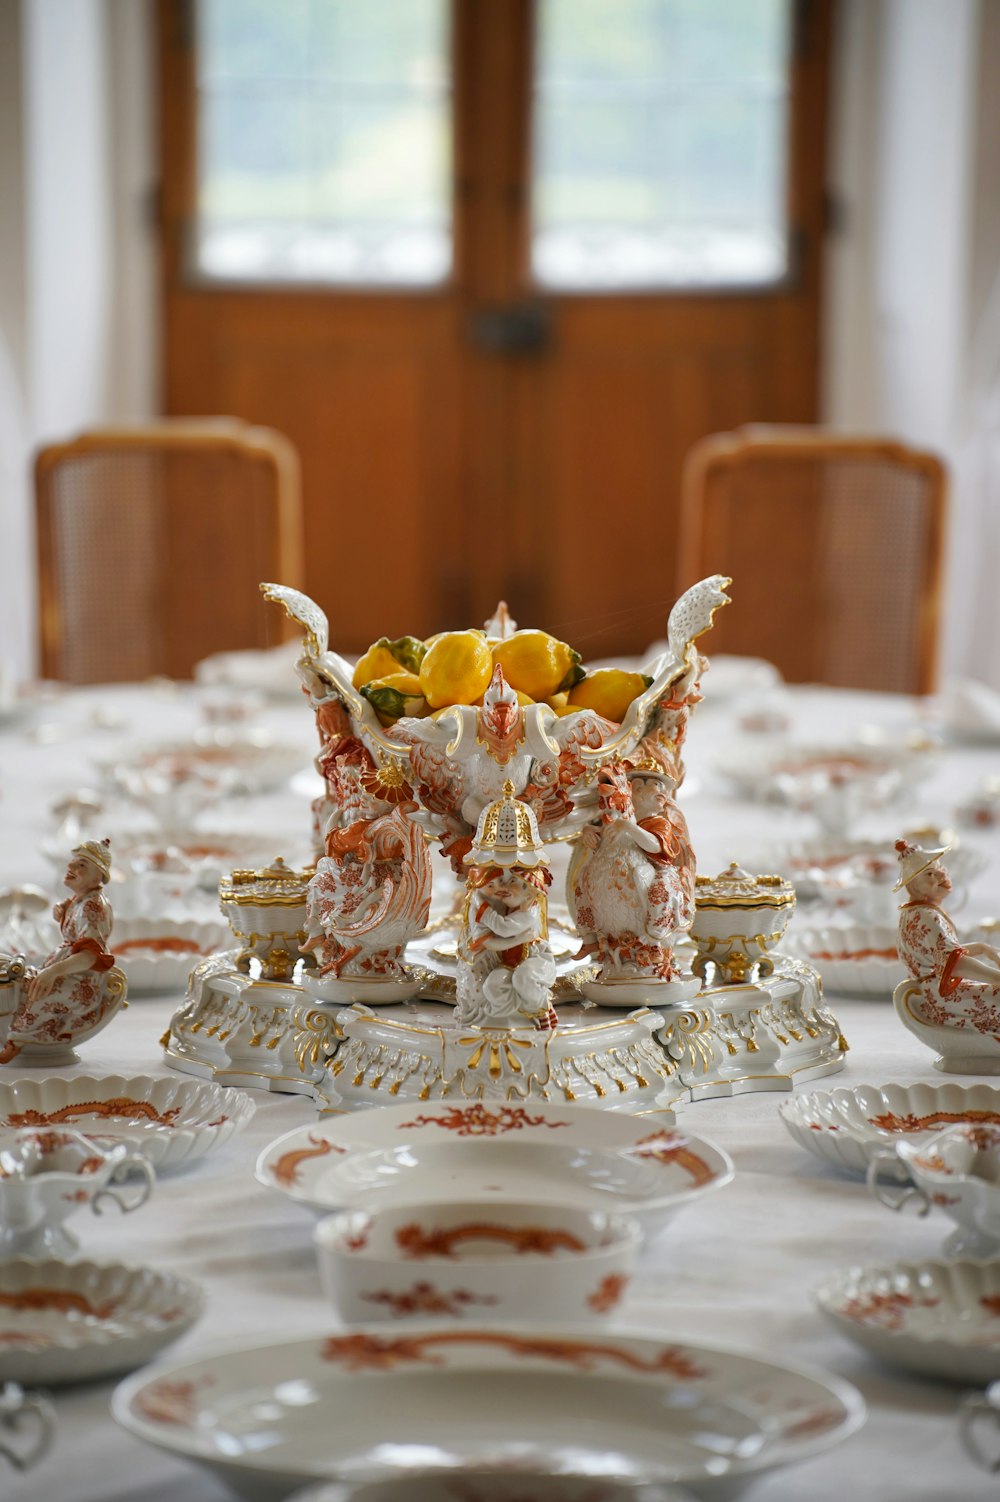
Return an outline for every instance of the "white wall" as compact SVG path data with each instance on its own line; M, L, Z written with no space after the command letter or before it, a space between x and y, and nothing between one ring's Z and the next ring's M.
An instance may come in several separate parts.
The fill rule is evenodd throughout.
M0 669L28 676L35 663L34 548L30 476L31 457L37 445L99 423L141 419L155 412L156 328L155 240L148 211L154 174L152 31L151 0L0 0L0 487L0 545L3 549L5 587L0 596Z
M841 0L834 76L830 179L843 208L843 226L829 246L824 345L824 418L836 427L889 433L943 454L952 472L952 491L942 675L977 675L1000 687L1000 615L995 580L1000 558L1000 443L984 443L990 381L1000 402L1000 11L1000 0ZM997 305L991 321L984 316L995 284Z

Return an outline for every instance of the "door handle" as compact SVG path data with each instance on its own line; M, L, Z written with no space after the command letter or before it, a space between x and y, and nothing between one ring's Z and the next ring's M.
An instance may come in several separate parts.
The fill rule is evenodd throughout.
M552 342L552 317L548 307L535 303L487 306L473 311L468 321L468 337L473 346L484 353L496 355L524 355L539 356L548 350Z

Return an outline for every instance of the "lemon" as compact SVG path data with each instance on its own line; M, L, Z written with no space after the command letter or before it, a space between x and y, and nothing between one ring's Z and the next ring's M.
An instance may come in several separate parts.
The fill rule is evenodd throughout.
M529 695L536 701L546 699L551 695L569 688L583 676L579 654L565 643L540 630L522 630L494 646L492 655L494 665L499 665L510 686Z
M362 685L360 693L371 703L383 725L389 724L402 717L424 717L428 712L428 707L422 692L419 678L413 673L397 671Z
M414 674L418 673L426 648L423 642L410 635L393 640L383 636L370 646L358 662L352 680L353 686L359 689L374 679L389 676L404 670Z
M473 704L486 689L492 676L493 662L484 634L475 630L444 632L428 649L420 668L419 679L422 692L432 709L454 704Z
M601 669L587 676L569 691L568 705L570 709L590 708L603 717L616 723L621 723L629 706L635 698L651 685L652 679L648 676L619 669Z
M569 703L569 693L564 691L547 697L546 703L560 718L577 711L578 706Z

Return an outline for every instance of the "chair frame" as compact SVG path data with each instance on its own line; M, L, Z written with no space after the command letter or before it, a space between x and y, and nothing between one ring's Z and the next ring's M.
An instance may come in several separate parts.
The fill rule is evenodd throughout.
M922 476L928 484L929 534L920 583L913 693L930 694L936 689L937 679L947 511L948 477L944 463L937 456L891 439L794 426L754 424L701 439L689 452L683 468L678 553L678 587L681 591L699 578L718 571L718 560L712 557L712 543L703 524L703 501L715 480L758 459L768 462L785 459L881 461Z
M304 552L299 459L293 444L279 432L228 418L165 418L137 427L111 427L88 430L69 440L45 445L37 451L34 464L38 574L38 621L41 676L48 678L61 678L64 633L57 576L54 513L54 476L64 461L92 454L208 451L215 454L235 453L272 470L277 501L274 547L276 579L300 589L304 583ZM274 625L282 639L287 639L295 628L283 615Z

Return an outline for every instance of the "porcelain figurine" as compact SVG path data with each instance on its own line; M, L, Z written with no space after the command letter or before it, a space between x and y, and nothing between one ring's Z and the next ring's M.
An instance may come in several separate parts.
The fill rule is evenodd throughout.
M672 795L674 783L654 765L637 767L616 759L603 766L598 777L599 823L585 828L570 864L568 883L570 910L582 942L578 958L592 956L600 964L596 982L586 983L586 995L606 1003L669 1000L692 993L691 983L670 989L670 983L681 979L673 948L688 930L694 915L695 862L686 822Z
M515 797L514 786L508 779L501 797L485 808L479 817L475 838L466 858L468 871L466 904L459 940L456 1023L462 1026L554 1028L558 1019L550 1001L557 970L548 941L547 893L552 877L533 811Z
M391 810L328 832L325 851L309 884L306 939L302 951L313 954L319 965L319 976L308 978L308 990L320 999L399 999L414 992L414 980L403 959L405 944L425 930L430 910L432 879L424 829L416 817L419 805L409 797L393 804Z
M0 1055L0 1063L69 1063L77 1059L73 1045L103 1029L125 1002L127 980L108 949L114 914L102 890L111 876L111 843L107 840L83 842L71 852L64 879L72 895L55 905L53 912L63 940L38 967L28 966L18 986L17 998Z
M934 1066L947 1073L1000 1073L1000 950L983 941L961 943L952 920L941 906L953 889L944 859L950 848L922 848L903 838L895 843L901 872L895 890L905 889L907 899L900 907L897 943L900 958L911 976L896 988L893 1001L902 1022L923 1042L940 1052Z

